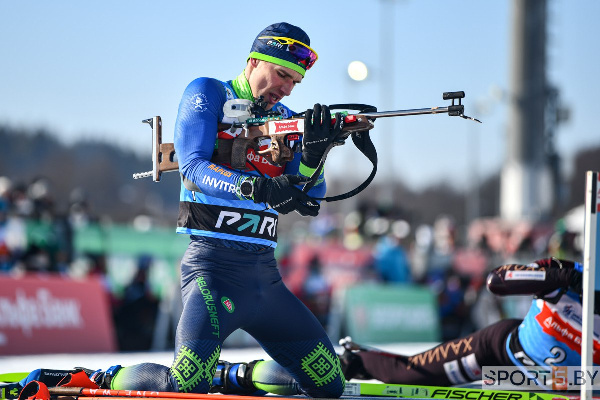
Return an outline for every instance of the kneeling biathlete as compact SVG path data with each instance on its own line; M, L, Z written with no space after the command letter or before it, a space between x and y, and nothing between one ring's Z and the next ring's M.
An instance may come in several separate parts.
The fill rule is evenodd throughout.
M228 100L242 99L287 118L296 114L280 101L290 94L317 60L317 53L310 47L310 38L301 28L287 23L275 23L263 29L254 40L241 75L227 82L207 77L195 78L183 91L175 124L174 143L181 179L178 216L176 232L190 236L189 245L181 261L181 293L183 306L175 337L174 357L170 367L149 362L85 373L102 388L191 393L236 390L248 393L256 392L261 386L254 385L254 374L269 376L283 372L294 381L284 390L316 397L337 398L343 394L345 382L335 350L322 325L306 306L285 286L278 268L274 251L277 244L278 215L295 211L304 216L317 216L320 209L319 199L326 194L326 184L321 161L342 132L343 119L338 115L333 124L329 107L317 104L305 114L301 149L286 151L287 157L281 162L271 163L252 147L242 154L241 165L220 157L227 147L233 148L240 131L223 130L224 107ZM273 361L229 365L219 361L222 344L238 328L253 336ZM298 185L314 181L312 188L305 193Z

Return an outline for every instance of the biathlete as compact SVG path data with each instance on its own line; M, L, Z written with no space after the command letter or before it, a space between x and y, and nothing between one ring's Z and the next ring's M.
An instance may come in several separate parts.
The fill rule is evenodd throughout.
M464 384L482 379L482 366L540 366L550 370L552 366L576 366L581 364L580 351L582 311L582 267L580 263L552 258L546 258L527 265L509 264L498 267L490 272L487 278L487 288L491 293L502 296L511 295L534 295L530 308L524 319L510 319L502 320L465 337L443 343L427 351L411 356L392 354L375 350L353 351L351 342L346 345L347 349L342 356L343 371L347 379L376 379L387 383L440 385L439 386ZM600 317L596 311L594 315L594 332L600 332ZM595 355L594 363L599 365L600 355ZM593 347L598 348L600 343L596 340ZM596 305L600 299L596 291Z
M288 23L276 23L267 27L254 39L243 73L228 82L206 77L196 79L187 86L180 101L174 136L174 142L181 178L180 203L176 232L189 235L191 240L181 262L181 287L183 310L176 333L174 361L170 366L147 363L124 367L116 366L97 371L83 370L100 388L197 393L217 392L246 394L271 392L334 398L341 397L345 384L339 359L323 327L307 307L285 287L273 253L277 243L277 216L295 211L305 216L317 216L320 206L314 198L324 198L326 186L322 170L310 191L304 193L299 185L308 182L325 154L342 132L343 119L338 114L334 124L328 107L317 104L305 114L301 151L292 141L286 142L288 158L279 163L272 163L252 148L247 148L245 167L232 168L232 155L226 152L237 133L218 126L226 121L224 107L228 100L243 99L286 118L296 114L281 102L301 81L317 59L317 54L310 46L310 39L302 29ZM219 360L222 343L236 329L243 329L256 339L272 360L232 364ZM37 369L20 385L37 378L52 385L63 372ZM273 387L269 382L280 375L289 379Z

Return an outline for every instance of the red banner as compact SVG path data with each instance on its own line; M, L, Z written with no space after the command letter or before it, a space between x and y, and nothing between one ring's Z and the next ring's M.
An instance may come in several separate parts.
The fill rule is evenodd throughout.
M98 279L78 280L52 276L30 276L19 278L0 276L0 355L11 355L53 353L110 352L116 351L116 342L107 293Z

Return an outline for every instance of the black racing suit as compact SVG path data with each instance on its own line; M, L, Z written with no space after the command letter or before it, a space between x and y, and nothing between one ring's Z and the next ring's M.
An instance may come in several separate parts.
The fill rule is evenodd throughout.
M555 365L580 365L580 349L576 343L581 336L581 264L564 260L544 259L528 265L509 264L496 268L488 275L487 284L488 290L497 295L535 295L529 312L524 319L509 319L500 321L465 337L443 343L427 351L411 356L399 355L375 351L361 351L354 353L344 367L346 378L359 377L365 379L377 379L387 383L441 385L454 385L479 380L483 366L506 366L535 365L549 367ZM557 333L556 329L574 332L571 339ZM595 332L600 328L600 317L595 314ZM548 323L547 318L552 318L552 324Z

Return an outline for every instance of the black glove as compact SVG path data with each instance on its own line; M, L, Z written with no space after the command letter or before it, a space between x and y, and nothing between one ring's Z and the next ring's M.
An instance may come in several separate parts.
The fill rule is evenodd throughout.
M551 282L556 282L559 288L569 289L578 294L582 295L582 272L577 270L573 261L554 258L548 258L546 259L537 260L534 262L543 267L545 267L547 276L546 281Z
M573 262L565 260L559 260L555 258L547 258L534 261L537 267L527 265L509 264L498 267L489 273L486 284L489 291L494 294L503 296L506 295L524 295L533 294L537 297L552 302L557 301L568 288L576 293L581 294L582 290L581 279L582 275ZM514 279L511 275L527 274L528 273L537 274L537 279L532 278ZM548 299L547 295L558 289L563 289L558 295Z
M254 181L253 200L256 203L266 203L275 210L283 214L286 214L292 211L297 211L300 215L307 216L317 216L321 205L299 189L293 186L307 182L307 178L294 175L282 175L272 178L257 177Z
M331 122L331 114L328 106L324 105L322 106L317 103L312 110L308 109L305 114L304 131L302 142L302 163L311 168L316 168L327 149L342 132L344 118L338 113L335 114L336 121L332 127Z
M343 374L346 380L354 379L369 380L374 378L366 370L359 354L362 353L367 353L365 352L361 352L355 353L346 349L342 355L338 355Z

